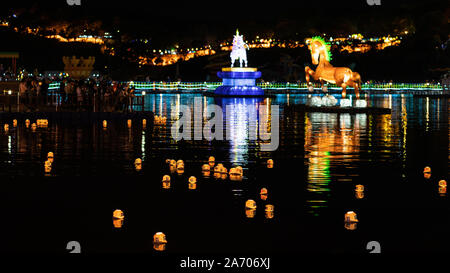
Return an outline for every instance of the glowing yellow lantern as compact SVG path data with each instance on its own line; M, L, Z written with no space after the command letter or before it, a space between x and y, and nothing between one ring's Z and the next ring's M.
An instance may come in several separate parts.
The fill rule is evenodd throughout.
M243 173L243 168L241 166L237 166L236 169L236 170L242 177Z
M256 209L256 202L254 200L250 199L246 201L245 206L248 209Z
M202 165L202 171L205 172L209 172L210 170L210 165L206 164Z
M54 160L54 156L53 152L49 152L47 156L48 162L49 160L52 164Z
M113 219L113 226L116 228L122 228L124 221L124 219Z
M272 159L268 159L267 162L267 168L273 168L274 162Z
M147 120L145 119L143 119L142 122L143 127L146 127L147 124Z
M27 129L30 125L30 120L28 119L26 119L25 123Z
M189 182L188 187L190 190L195 190L197 188L197 184L195 183L190 183Z
M221 174L218 172L214 172L214 178L216 179L220 179L221 178Z
M168 175L164 175L162 179L162 182L170 182L171 180L170 176Z
M448 187L447 186L447 184L445 180L440 180L438 183L439 187L444 188Z
M13 127L17 127L17 123L18 123L16 119L14 119L13 122Z
M33 132L34 131L36 130L36 123L32 123L31 127Z
M192 177L189 177L188 181L190 184L194 184L198 181L197 180L195 176L190 176Z
M268 190L266 188L262 188L260 191L260 195L267 195L268 194Z
M227 168L223 167L222 167L220 171L221 174L226 176L228 173L228 172Z
M113 218L116 219L124 219L124 214L122 210L118 209L116 209L113 213Z
M132 124L132 122L130 118L129 120L128 118L127 123L128 128L131 128Z
M4 127L4 131L7 132L9 131L9 124L5 124Z
M202 173L204 177L209 177L210 175L210 171L203 171Z
M425 167L423 172L426 173L431 173L431 168L428 166Z
M156 232L158 233L154 234L153 239L153 243L156 244L163 244L167 243L166 235L165 234L161 232Z
M345 214L345 222L349 223L358 222L357 216L355 212L351 211L350 211Z
M364 190L364 186L362 185L356 185L355 190L357 192L363 192Z
M103 128L105 128L106 130L107 126L107 121L105 120L103 120Z
M210 156L208 160L209 165L212 167L215 165L215 158L212 156Z
M136 170L139 171L142 169L142 160L139 158L137 158L134 163L135 167Z

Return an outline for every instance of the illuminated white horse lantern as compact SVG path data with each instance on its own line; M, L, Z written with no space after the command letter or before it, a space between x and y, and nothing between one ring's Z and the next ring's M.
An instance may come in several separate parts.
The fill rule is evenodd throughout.
M237 59L239 59L240 67L242 67L244 61L245 67L247 67L247 59L246 48L249 49L248 45L243 41L243 35L239 35L238 29L235 36L234 34L232 50L230 55L231 61L231 66L232 68L234 64Z

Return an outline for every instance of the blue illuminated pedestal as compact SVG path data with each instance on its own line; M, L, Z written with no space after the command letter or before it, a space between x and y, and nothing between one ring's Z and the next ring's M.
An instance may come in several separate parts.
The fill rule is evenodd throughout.
M261 78L261 72L254 68L226 67L228 68L222 68L222 71L217 72L218 77L222 78L222 85L218 87L215 91L215 95L228 96L260 96L264 95L264 91L260 87L256 86L256 79Z

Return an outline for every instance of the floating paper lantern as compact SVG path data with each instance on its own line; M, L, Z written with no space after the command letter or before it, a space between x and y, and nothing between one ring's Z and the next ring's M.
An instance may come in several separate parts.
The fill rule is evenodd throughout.
M260 195L267 195L268 194L268 190L266 188L262 188L260 191Z
M50 161L52 164L54 160L54 156L53 152L48 152L47 158L49 162Z
M13 122L13 127L17 127L18 121L17 123L17 119L14 119Z
M260 196L263 201L267 200L268 196L267 194L261 194Z
M188 182L192 184L198 183L197 182L197 180L195 176L191 176L190 178L189 176Z
M272 159L268 159L267 162L267 168L273 168L274 164L274 161Z
M203 171L202 173L204 177L209 177L210 175L210 171Z
M33 132L34 131L36 130L36 123L32 123L31 127Z
M345 214L345 222L349 223L358 222L357 216L355 212L351 211L350 211Z
M140 170L142 169L142 160L139 158L137 158L134 163L135 167L135 169L139 171Z
M212 156L210 156L208 160L209 165L212 167L215 165L215 158Z
M242 177L243 173L243 168L241 166L237 166L236 169L236 170Z
M359 184L360 185L356 185L355 190L356 192L360 192L364 191L364 186Z
M355 197L358 199L363 199L364 197L364 192L362 191L356 191L355 193Z
M162 179L162 182L170 182L171 180L170 176L168 175L164 175Z
M245 206L248 209L256 209L256 202L254 200L250 199L246 201Z
M431 168L428 166L427 165L424 169L423 173L431 173Z
M128 118L127 123L128 128L131 128L132 124L132 120L130 118L129 120Z
M4 127L4 131L7 132L9 131L9 124L5 124Z
M447 182L444 180L440 180L438 183L439 187L446 188L447 186Z
M274 206L269 204L268 203L265 207L265 211L269 211L273 212L274 210Z
M189 182L188 187L190 190L195 190L197 188L197 184L195 183L190 183Z
M441 196L445 196L447 191L447 188L445 187L440 187L439 186L438 191L440 195Z
M118 209L116 209L113 213L113 218L116 219L124 219L124 214L122 210Z
M170 181L163 181L162 184L163 189L170 189L171 185Z
M211 165L205 164L203 165L202 166L202 171L205 172L209 172L211 167L209 166Z
M105 120L103 120L103 128L107 128L107 121Z
M25 123L27 129L30 125L30 120L28 119L26 119Z
M158 233L154 234L153 239L153 243L156 244L163 244L167 243L166 235L165 234L161 232L156 232Z
M147 124L147 120L145 119L143 119L142 122L143 127L146 127Z

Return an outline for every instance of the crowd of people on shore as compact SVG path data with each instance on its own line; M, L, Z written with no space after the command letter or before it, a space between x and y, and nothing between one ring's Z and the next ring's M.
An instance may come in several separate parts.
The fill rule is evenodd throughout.
M51 80L47 78L40 79L33 77L28 77L20 81L19 88L20 101L31 110L57 105L62 109L82 111L127 111L131 110L132 102L134 95L134 88L127 83L121 83L114 81L87 79L89 80L77 80L66 78L61 81L58 89L53 89L49 94L49 87Z

